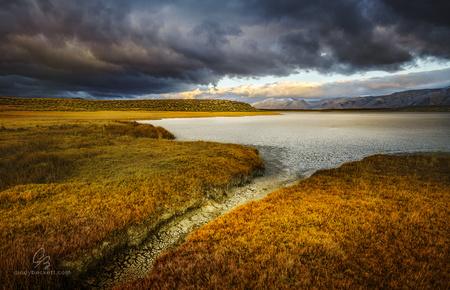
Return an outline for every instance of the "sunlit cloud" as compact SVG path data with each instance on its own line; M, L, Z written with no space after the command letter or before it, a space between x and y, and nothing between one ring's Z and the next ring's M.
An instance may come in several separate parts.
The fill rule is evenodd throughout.
M364 95L381 95L403 90L418 89L424 87L444 87L450 85L450 69L446 69L420 73L400 74L390 76L358 79L352 80L343 80L332 82L306 82L286 81L269 84L255 85L246 85L229 88L212 87L172 94L165 94L161 97L168 98L220 98L229 95L239 96L243 98L294 98L311 99L343 97L354 97Z

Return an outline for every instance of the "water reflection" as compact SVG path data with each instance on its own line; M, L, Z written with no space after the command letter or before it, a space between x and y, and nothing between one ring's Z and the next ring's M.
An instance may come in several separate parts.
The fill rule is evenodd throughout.
M306 113L285 113L281 115L243 117L236 118L224 117L213 118L167 119L156 121L144 121L158 126L162 126L174 133L178 140L200 140L242 144L257 147L260 151L261 155L267 166L267 174L290 174L305 175L318 169L338 166L345 162L359 160L367 156L379 153L391 153L443 151L450 152L450 113L340 113L308 112Z

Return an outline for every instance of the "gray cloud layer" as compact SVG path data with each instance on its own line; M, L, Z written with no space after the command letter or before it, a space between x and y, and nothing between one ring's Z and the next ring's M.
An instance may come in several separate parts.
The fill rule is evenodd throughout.
M331 1L319 0L252 0L207 1L197 0L145 1L141 0L83 0L79 1L59 0L0 0L0 94L15 96L56 96L131 97L145 94L184 91L199 85L215 84L224 76L253 77L268 75L285 76L300 70L316 70L324 74L337 73L349 74L374 70L395 71L413 64L417 58L450 59L450 2L438 0L417 1L403 0L335 0Z
M267 98L288 98L315 99L324 99L340 97L356 97L366 95L385 95L407 90L429 88L441 88L450 86L450 68L447 69L415 73L403 74L395 74L381 77L377 77L330 82L313 82L283 81L269 84L255 85L246 85L229 88L216 87L212 87L168 94L164 94L158 97L170 98L197 99L208 98L229 99L242 101L252 103L263 100Z

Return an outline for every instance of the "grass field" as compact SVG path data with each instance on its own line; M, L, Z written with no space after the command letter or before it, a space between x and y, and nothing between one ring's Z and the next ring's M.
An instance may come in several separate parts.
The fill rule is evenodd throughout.
M24 127L28 121L33 126L37 125L41 122L46 123L49 121L55 122L70 121L99 121L122 120L158 120L164 118L186 118L209 117L235 117L259 115L271 115L277 113L266 112L257 110L245 103L237 102L214 100L140 100L116 101L94 100L66 99L40 99L0 97L0 128L2 125L12 127L17 126Z
M22 98L0 97L0 110L9 111L172 111L195 112L260 112L249 104L242 102L231 101L225 100L214 100L206 99L202 100L190 99L180 99L134 100L97 100L57 98Z
M21 126L25 126L28 121L33 127L40 122L46 122L50 121L54 122L59 121L98 121L121 120L159 120L163 118L188 118L211 117L235 117L261 115L273 115L278 113L268 112L192 112L170 111L104 111L90 112L39 111L0 111L0 126L2 124L10 126Z
M348 163L337 169L319 171L311 177L291 187L278 190L259 202L251 202L240 207L203 227L190 235L186 243L158 258L149 277L121 287L125 289L292 289L372 288L417 289L450 289L450 227L448 222L450 217L450 155L436 155L390 156L378 155L366 158L359 162Z
M41 247L51 260L51 270L62 270L61 261L75 261L86 254L92 253L105 241L113 238L131 226L146 221L156 221L162 216L172 215L209 198L220 199L228 187L240 183L244 179L262 171L264 167L256 149L239 145L204 142L172 142L173 135L162 128L137 123L100 121L54 122L32 119L5 119L0 123L0 221L0 282L3 287L13 289L23 288L28 289L62 287L65 278L52 275L40 275L32 276L16 275L15 271L32 270L42 270L42 265L32 262Z

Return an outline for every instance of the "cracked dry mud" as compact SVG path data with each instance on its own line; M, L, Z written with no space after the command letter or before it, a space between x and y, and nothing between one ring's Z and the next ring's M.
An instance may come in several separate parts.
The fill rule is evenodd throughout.
M236 207L252 200L258 200L264 197L269 193L281 187L293 184L298 181L298 175L284 172L274 175L254 178L249 184L239 187L232 188L227 194L227 198L219 203L212 200L208 200L199 207L191 210L180 216L174 217L160 227L138 246L129 247L114 255L112 260L99 263L95 271L91 272L84 282L91 287L96 287L107 289L120 285L129 280L133 280L145 277L151 271L153 263L159 255L171 248L175 247L184 241L188 234L212 220L230 211Z

